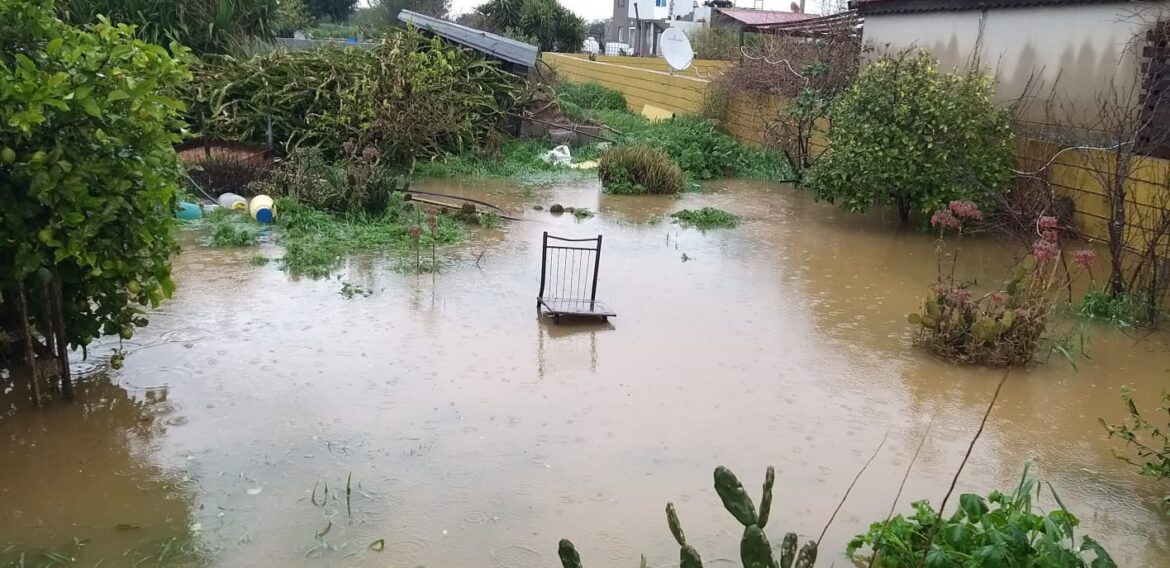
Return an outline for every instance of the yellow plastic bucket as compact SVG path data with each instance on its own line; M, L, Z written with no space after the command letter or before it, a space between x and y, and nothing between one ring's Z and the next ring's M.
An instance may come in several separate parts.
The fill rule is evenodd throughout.
M265 224L271 223L275 218L274 200L270 197L265 195L260 195L252 198L249 207L250 214L254 219L260 223Z

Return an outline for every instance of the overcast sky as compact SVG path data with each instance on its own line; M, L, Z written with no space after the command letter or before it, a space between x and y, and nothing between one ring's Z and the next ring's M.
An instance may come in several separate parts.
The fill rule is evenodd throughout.
M613 0L558 0L564 5L588 20L604 19L612 16ZM466 12L483 3L486 0L453 0L453 11L457 14ZM787 10L793 0L764 0L765 8L773 10ZM820 8L820 0L806 0L806 12L818 12ZM736 4L740 7L754 7L753 0L737 0Z

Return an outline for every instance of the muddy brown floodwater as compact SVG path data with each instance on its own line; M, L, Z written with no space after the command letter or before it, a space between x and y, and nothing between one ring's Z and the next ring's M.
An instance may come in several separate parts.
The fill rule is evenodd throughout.
M588 566L632 566L645 554L653 567L675 565L678 553L664 522L663 505L675 501L687 534L711 567L736 563L739 531L712 489L711 472L719 464L730 466L756 495L767 464L778 468L770 533L816 538L859 469L888 436L824 538L819 566L849 565L842 552L849 538L886 515L916 446L927 436L897 510L920 498L941 501L1001 374L945 364L912 347L906 318L935 274L934 242L928 235L896 228L878 216L849 216L786 186L728 180L681 199L601 196L591 180L527 192L505 182L428 183L425 189L479 196L528 219L479 233L448 253L452 263L436 277L397 274L385 258L366 257L349 260L342 281L291 278L274 265L255 267L246 262L256 251L212 250L189 243L175 262L179 292L128 345L124 370L97 373L115 341L92 347L76 404L54 403L42 411L27 410L22 391L8 394L0 420L0 562L50 549L74 556L81 565L344 566L555 567L557 539L573 538ZM1166 566L1170 526L1159 503L1166 489L1115 459L1097 419L1120 420L1119 388L1127 382L1149 396L1167 386L1170 351L1166 335L1131 336L1104 327L1091 329L1090 356L1075 369L1060 359L1012 375L959 483L959 491L1010 489L1028 459L1124 566ZM606 236L598 292L619 314L609 325L553 325L534 314L542 230L565 236ZM751 218L738 229L704 233L671 225L665 214L709 204ZM990 242L965 246L964 276L998 280L1012 254ZM580 221L531 209L552 203L591 208L598 216ZM344 280L374 291L348 300L338 293Z

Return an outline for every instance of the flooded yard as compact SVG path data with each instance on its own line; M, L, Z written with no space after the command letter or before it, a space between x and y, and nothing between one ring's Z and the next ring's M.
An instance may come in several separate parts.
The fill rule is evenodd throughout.
M849 538L886 516L920 440L924 442L897 507L903 513L917 498L941 502L1003 372L953 366L912 347L906 314L916 308L936 269L933 238L874 216L849 216L786 186L744 181L718 182L681 198L602 196L594 181L531 191L497 181L425 184L419 189L476 196L526 219L483 231L445 254L453 259L438 275L401 275L382 257L352 258L339 281L292 278L274 265L251 266L254 251L200 248L191 234L175 264L178 292L129 343L124 370L96 373L115 340L92 348L75 404L54 403L42 411L28 410L23 389L7 394L0 419L0 562L17 561L21 552L57 551L85 565L328 566L553 568L558 538L572 538L588 566L637 566L642 553L652 566L677 565L678 552L664 521L664 504L675 502L687 534L710 567L738 564L739 529L711 487L712 469L726 464L755 496L767 465L776 465L777 481L769 531L775 544L787 530L816 540L853 479L875 450L882 446L823 538L819 566L849 565L842 553ZM1012 374L959 482L960 492L1012 488L1028 459L1122 566L1161 566L1170 552L1170 525L1160 504L1166 489L1115 458L1097 417L1120 421L1123 383L1151 396L1169 384L1170 338L1092 327L1088 353L1075 369L1062 359ZM570 237L604 236L598 296L619 314L607 324L554 325L534 312L543 231ZM999 280L1013 260L1011 252L989 241L965 244L964 277ZM748 218L740 228L706 233L669 224L669 212L716 206ZM594 210L597 216L581 220L532 209L554 203ZM369 297L340 295L343 281L373 292Z

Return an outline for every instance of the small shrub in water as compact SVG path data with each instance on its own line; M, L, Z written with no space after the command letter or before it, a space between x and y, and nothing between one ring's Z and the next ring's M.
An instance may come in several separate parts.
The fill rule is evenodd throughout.
M586 208L578 208L573 210L573 216L578 219L582 219L592 217L594 216L594 213L590 210Z
M1147 417L1140 412L1133 399L1133 391L1126 386L1121 392L1128 412L1128 418L1120 425L1111 425L1100 419L1111 439L1115 437L1126 442L1126 450L1132 449L1136 459L1114 450L1115 457L1139 468L1141 475L1170 481L1170 424L1163 425L1151 423ZM1161 405L1156 411L1163 421L1170 415L1170 394L1164 392L1161 397Z
M248 185L247 194L265 194L275 197L289 197L311 207L338 213L361 213L380 214L385 211L392 193L405 191L410 185L381 164L379 151L371 146L358 150L354 144L346 142L343 149L344 158L336 162L326 161L319 151L312 149L299 149L273 168L269 176Z
M602 157L599 167L599 176L605 191L616 194L673 194L681 192L686 187L686 179L681 169L661 150L650 146L635 145L615 148Z
M1077 310L1082 317L1094 320L1102 320L1110 322L1121 327L1130 327L1142 324L1143 301L1129 294L1124 294L1117 296L1112 296L1106 291L1093 285L1085 294Z
M265 256L261 255L257 255L252 257L249 261L252 266L265 266L270 263L271 259Z
M206 219L213 229L208 245L218 248L224 248L247 247L256 245L258 240L257 233L254 227L249 226L250 219L241 214L228 211L221 208L211 211Z
M914 514L909 517L899 515L887 521L873 523L867 532L854 538L848 545L847 554L855 559L859 550L867 547L877 559L869 564L884 568L933 567L977 568L986 566L1050 568L1116 568L1116 564L1105 549L1089 536L1084 536L1078 544L1074 531L1080 521L1065 508L1052 486L1047 485L1061 509L1047 513L1037 511L1034 503L1044 485L1028 476L1029 468L1026 464L1020 483L1011 495L996 491L985 497L974 494L961 495L958 509L948 518L943 518L925 499L913 503Z
M683 225L690 226L703 230L719 228L733 228L739 225L741 219L734 214L715 208L706 207L699 210L683 210L670 215Z
M917 327L915 342L952 361L993 366L1019 366L1031 362L1048 328L1049 317L1056 303L1053 293L1072 280L1073 275L1061 272L1058 223L1052 217L1041 217L1036 228L1043 236L1033 246L1032 254L1019 263L1003 287L979 296L973 294L969 283L955 279L954 272L959 250L955 250L949 274L943 272L940 258L938 279L930 288L919 312L910 314L909 322ZM931 222L940 232L955 231L961 241L964 223L981 219L982 214L972 202L956 201L933 215ZM1067 348L1058 345L1055 349L1068 357ZM943 248L940 235L939 255Z

